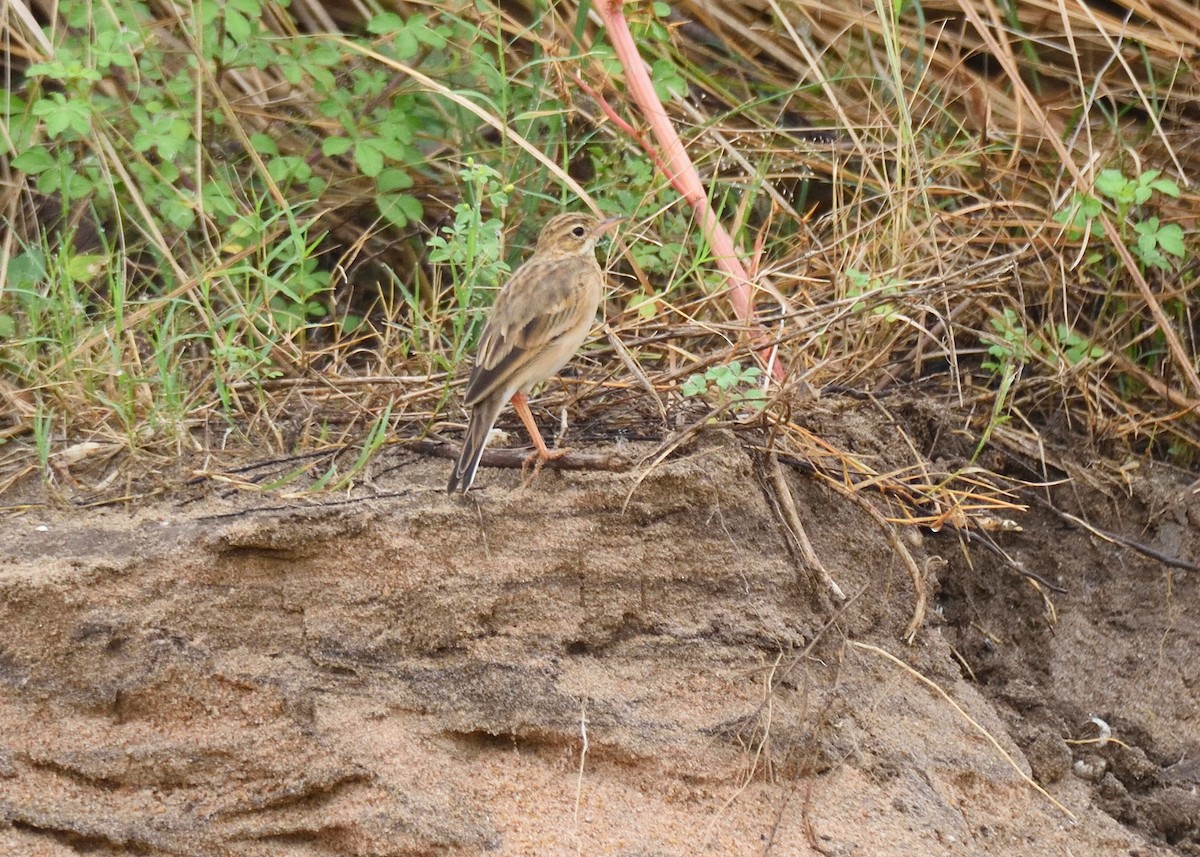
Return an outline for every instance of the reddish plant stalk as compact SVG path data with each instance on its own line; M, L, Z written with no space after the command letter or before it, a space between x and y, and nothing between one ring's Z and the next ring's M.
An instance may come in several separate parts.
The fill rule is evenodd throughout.
M655 91L623 13L623 0L598 0L595 8L605 24L611 42L624 70L628 92L650 126L661 149L659 162L672 186L679 192L693 209L714 253L715 262L728 278L730 300L737 318L751 326L751 333L767 334L753 319L753 285L730 236L711 207L699 176ZM785 370L776 353L776 345L758 349L759 358L779 382L785 378Z

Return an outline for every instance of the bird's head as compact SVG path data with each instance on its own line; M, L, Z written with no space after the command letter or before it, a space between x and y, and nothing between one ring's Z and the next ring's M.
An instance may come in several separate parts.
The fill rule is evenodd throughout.
M569 256L586 254L592 252L599 237L625 218L609 218L602 221L589 214L583 213L564 213L551 218L543 228L539 236L535 253L539 255Z

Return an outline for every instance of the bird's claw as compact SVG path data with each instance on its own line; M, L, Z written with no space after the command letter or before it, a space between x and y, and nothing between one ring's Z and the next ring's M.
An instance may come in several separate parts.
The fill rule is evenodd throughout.
M523 461L521 470L522 474L522 487L528 486L535 479L546 462L562 458L571 452L571 448L560 448L552 450L535 450ZM531 463L533 467L532 473L525 477Z

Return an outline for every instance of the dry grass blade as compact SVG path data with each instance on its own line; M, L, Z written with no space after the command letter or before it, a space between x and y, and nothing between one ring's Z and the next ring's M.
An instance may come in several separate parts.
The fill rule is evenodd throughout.
M1073 821L1078 818L1075 814L1030 777L1017 763L993 735L966 712L942 687L892 654L881 648L867 643L851 640L848 645L886 660L904 671L933 691L949 704L955 711L962 718L987 741L1024 782L1040 794Z
M538 147L512 129L507 123L448 86L431 78L413 67L381 54L362 45L337 37L330 37L331 41L349 52L364 56L403 74L418 82L429 90L466 109L527 152L542 165L559 181L568 188L595 213L602 214L601 210L589 193L558 164L551 159Z

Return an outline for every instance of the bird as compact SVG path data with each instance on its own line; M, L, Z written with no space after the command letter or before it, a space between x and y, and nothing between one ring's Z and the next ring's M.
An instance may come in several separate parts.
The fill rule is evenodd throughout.
M539 463L563 456L568 449L548 450L530 411L527 396L531 388L557 373L581 346L594 322L603 294L605 275L593 252L598 239L623 218L598 219L586 213L564 213L551 218L541 230L533 253L500 289L483 330L463 401L471 410L461 452L448 482L447 493L470 490L490 432L503 407L511 401L535 445Z

